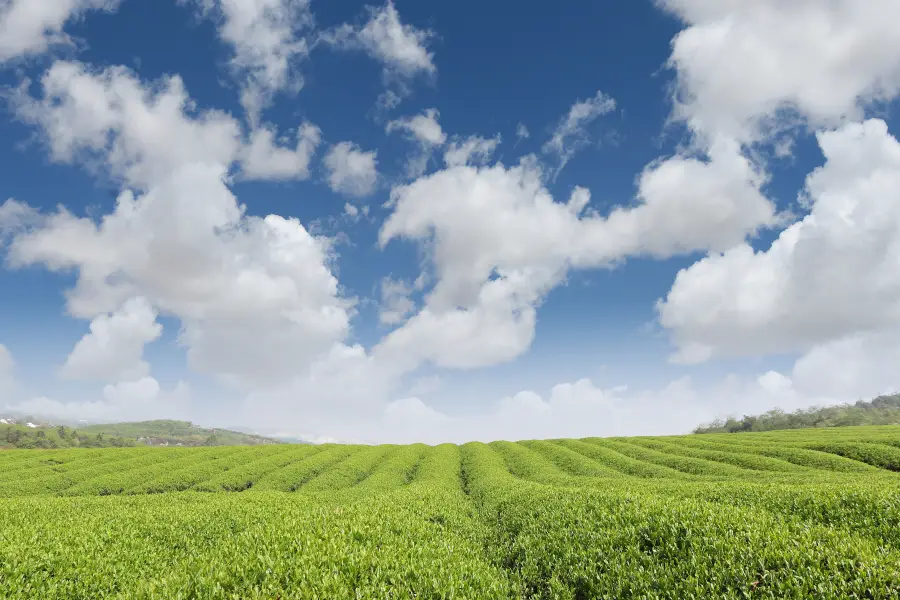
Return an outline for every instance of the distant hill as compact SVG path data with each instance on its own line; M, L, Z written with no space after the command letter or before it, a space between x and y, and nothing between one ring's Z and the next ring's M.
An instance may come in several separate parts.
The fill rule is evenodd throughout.
M733 417L726 419L720 419L698 427L693 432L697 434L716 433L733 433L751 431L765 431L791 429L875 425L889 425L900 424L900 394L879 396L871 401L859 401L853 404L844 404L827 407L814 407L789 413L777 409L755 416L744 416L739 419Z
M7 418L0 420L0 448L53 448L131 446L143 445L160 446L179 446L253 445L282 444L281 440L257 435L216 428L203 428L187 421L166 420L73 426L38 423L30 420Z

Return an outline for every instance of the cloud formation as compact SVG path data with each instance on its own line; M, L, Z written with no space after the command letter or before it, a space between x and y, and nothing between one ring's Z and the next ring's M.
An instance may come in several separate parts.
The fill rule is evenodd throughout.
M63 28L69 22L79 18L89 11L97 10L114 11L118 6L121 0L5 0L0 6L0 65L6 62L43 53L53 46L73 44L72 39L64 33Z
M594 96L586 100L576 101L565 116L560 120L551 137L544 145L542 149L544 153L553 154L558 158L559 164L556 172L561 171L578 150L588 143L587 126L601 116L612 112L616 107L616 101L599 89ZM522 132L521 128L518 132L521 139L527 137L527 129Z
M435 36L432 31L401 22L399 14L392 0L388 0L381 8L368 7L368 20L361 26L345 24L332 31L321 34L321 40L340 49L351 50L362 50L383 65L385 77L389 79L410 78L420 74L433 75L437 72L433 60L434 53L428 50L428 43Z
M356 144L344 141L334 145L330 148L324 159L324 164L328 172L328 183L332 191L352 197L359 198L372 194L376 187L378 181L377 162L377 151L364 151Z
M67 303L71 315L88 320L115 311L131 298L142 297L160 313L178 318L182 324L181 339L192 367L231 382L264 387L293 376L298 368L347 335L352 301L342 298L331 268L332 250L330 239L313 235L296 220L272 214L263 218L247 216L228 187L228 170L246 155L237 124L224 112L186 113L187 96L179 79L170 77L151 91L124 69L116 68L94 73L75 63L56 63L43 80L43 97L19 103L20 114L43 129L53 157L60 161L85 163L108 171L136 190L126 189L119 196L115 210L99 221L73 215L64 209L45 217L44 223L13 239L8 257L13 265L42 264L53 270L74 270L78 277Z
M241 87L240 101L251 123L256 124L262 111L269 104L276 93L286 90L297 91L303 86L303 80L297 70L297 63L308 56L310 48L307 38L314 23L308 0L178 0L183 3L194 3L203 14L217 21L219 38L232 49L233 55L230 66Z
M672 332L682 359L692 363L719 355L745 355L798 351L851 335L900 326L900 276L896 269L900 256L900 145L882 120L875 119L852 124L817 135L826 162L807 177L804 194L812 209L806 217L784 230L768 250L756 252L746 243L708 257L680 272L669 294L659 307L660 323Z
M61 371L62 377L74 379L96 379L102 381L134 381L147 376L151 367L142 357L145 345L159 338L162 333L162 326L156 322L157 314L151 305L142 297L129 298L117 311L107 315L100 315L91 322L90 331L77 343L68 357Z

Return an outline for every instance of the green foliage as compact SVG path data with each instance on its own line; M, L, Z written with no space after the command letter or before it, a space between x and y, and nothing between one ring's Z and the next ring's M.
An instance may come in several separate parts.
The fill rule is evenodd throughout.
M156 445L208 446L219 445L253 445L278 444L282 442L271 438L221 429L202 428L190 422L173 420L154 420L150 421L92 425L83 427L82 431L93 434L111 435L134 440L141 444Z
M756 434L540 441L398 446L293 446L7 450L0 457L0 598L138 598L279 599L334 598L473 598L484 599L703 598L900 598L900 426L780 431Z
M77 431L71 433L64 427L55 428L51 427L30 428L23 425L0 425L0 449L51 449L76 447L89 448L123 447L136 445L135 441L117 436L79 435Z
M788 413L777 408L757 416L730 417L726 419L720 419L696 428L693 432L698 434L719 433L757 432L791 429L877 425L900 425L900 394L877 397L871 401L859 401L854 404L845 404L827 407L813 407Z

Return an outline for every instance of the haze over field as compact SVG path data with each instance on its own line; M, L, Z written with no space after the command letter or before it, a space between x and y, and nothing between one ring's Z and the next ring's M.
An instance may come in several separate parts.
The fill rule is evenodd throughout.
M559 4L453 2L330 3L301 0L7 0L0 3L0 165L0 410L77 421L179 419L320 441L425 442L680 433L719 417L868 399L900 388L900 147L895 126L900 90L900 1L646 0L617 4L580 0Z

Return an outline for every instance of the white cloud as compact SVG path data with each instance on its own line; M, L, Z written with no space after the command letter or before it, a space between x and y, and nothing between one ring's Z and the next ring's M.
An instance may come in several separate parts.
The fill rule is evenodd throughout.
M190 419L192 392L187 384L180 382L170 391L161 389L159 383L151 377L145 377L136 381L105 386L103 390L103 400L89 401L73 401L63 402L42 396L7 405L6 409L49 419L61 419L69 421L109 422L124 421L136 421L154 419Z
M388 0L386 4L379 8L368 7L369 19L361 28L346 24L322 35L322 40L343 49L362 49L383 65L386 77L411 77L420 73L433 74L437 71L433 61L433 54L427 47L429 41L434 36L433 32L402 23L392 0Z
M117 309L128 297L143 296L161 314L179 318L191 367L237 383L269 386L294 376L298 369L348 334L351 302L341 297L337 280L331 272L332 248L330 239L312 235L298 220L272 215L263 218L247 216L227 186L227 173L242 153L237 123L221 112L186 113L187 98L179 79L169 79L153 93L123 69L112 69L94 74L73 63L57 63L44 79L45 98L31 102L20 102L19 108L34 122L42 126L53 154L58 160L93 160L141 192L123 191L114 211L97 222L59 210L38 227L13 239L8 256L13 265L44 264L52 270L75 270L79 279L68 295L68 310L78 318L92 319Z
M464 166L450 167L393 190L390 203L394 210L382 227L379 238L382 245L398 237L421 242L437 280L420 311L379 343L374 352L400 360L427 360L444 367L469 368L513 360L532 344L537 308L550 290L564 281L570 269L610 267L628 256L649 255L665 258L675 254L739 244L747 231L775 221L774 208L751 188L740 212L732 208L729 184L706 174L702 163L686 163L645 174L645 178L659 179L646 186L648 193L635 208L617 208L605 217L586 210L591 195L586 189L576 188L567 202L556 202L544 186L542 173L534 163L526 161L511 169L499 164L483 168ZM707 179L700 197L666 190L667 183L675 184L691 169ZM730 168L749 170L747 161L733 159Z
M417 377L407 391L407 395L416 397L423 396L427 396L439 392L442 388L444 384L443 379L439 376L434 375L430 376Z
M900 378L896 368L900 361L900 330L892 328L872 333L858 333L816 346L800 358L794 366L792 377L795 385L808 394L837 397L848 401L871 398L883 394L900 392Z
M51 46L71 44L71 40L63 31L64 25L92 10L114 11L118 6L120 0L6 0L0 6L0 63L26 56L39 54L48 50Z
M594 97L584 100L577 101L570 109L568 113L558 124L550 140L545 143L542 149L544 153L556 154L560 162L557 172L561 171L575 153L587 143L588 137L586 127L602 115L612 112L616 107L616 101L599 90Z
M629 235L633 243L638 243L643 252L660 258L697 249L726 250L744 241L748 234L783 223L787 217L776 213L775 205L759 191L768 177L740 152L740 148L732 142L719 141L708 150L705 160L693 157L677 156L648 165L638 179L638 199L643 202L630 210L618 210L611 215L609 220L616 223L616 230Z
M386 277L381 280L381 304L379 312L379 321L386 325L396 325L405 321L406 317L416 309L415 303L409 297L414 288L406 282L401 280L396 280L390 277Z
M295 370L295 378L279 388L258 389L249 393L244 400L241 422L251 423L261 429L283 431L289 424L303 424L300 432L331 436L341 439L356 438L359 432L368 433L377 420L403 373L396 365L373 357L363 347L334 344L330 350L320 355L313 361Z
M14 105L20 117L40 127L46 137L53 159L62 162L102 162L112 175L135 187L144 188L176 171L183 165L230 165L241 148L239 124L226 114L212 109L193 117L186 114L191 104L180 77L165 78L153 87L145 86L125 67L113 67L96 73L79 63L59 61L42 78L43 97L39 99L18 95Z
M527 139L530 137L530 133L527 127L522 123L518 123L516 130L516 135L518 139Z
M324 164L329 173L328 182L330 187L333 191L353 197L363 197L372 194L378 182L377 163L377 151L364 151L354 143L345 141L332 146L325 157Z
M444 154L444 162L448 167L459 166L473 163L478 164L483 164L490 159L500 142L500 136L490 139L486 139L479 136L471 136L460 141L454 141L450 143Z
M242 79L241 102L253 124L257 122L260 113L270 102L274 94L285 89L299 90L304 83L296 70L296 63L309 55L309 44L304 36L314 27L308 0L179 0L183 2L196 2L204 14L214 16L218 22L219 37L233 49L234 55L231 65L236 76Z
M128 185L143 189L176 171L183 165L220 165L227 170L235 161L241 161L243 175L249 179L302 179L308 177L308 165L320 139L319 129L307 122L299 129L296 148L287 148L277 144L275 131L269 125L251 130L249 141L243 142L240 125L229 115L219 110L207 110L193 116L194 106L179 76L165 78L153 86L147 86L125 67L112 67L95 73L80 63L59 61L42 78L43 97L37 99L24 95L24 89L12 98L18 117L41 127L54 160L69 163L82 162L90 166L100 165Z
M243 177L247 179L279 180L304 179L309 178L309 164L321 140L321 131L314 125L305 122L298 130L296 147L292 148L281 146L275 141L275 131L270 127L259 127L251 133L249 144L243 150L241 167Z
M0 344L0 399L12 393L15 387L15 376L14 371L16 366L12 354L5 345Z
M403 132L412 140L416 142L418 148L408 159L406 169L407 178L414 179L424 174L427 169L428 163L435 148L443 145L447 138L438 121L439 113L435 108L425 110L422 114L409 117L405 117L388 122L385 129L386 133Z
M10 198L0 205L0 245L4 244L10 237L25 230L29 227L39 224L41 220L40 213L28 204Z
M443 131L438 121L439 117L439 113L437 109L432 108L426 110L421 114L410 117L402 118L390 121L386 126L386 132L391 133L397 131L404 131L410 135L413 139L426 146L438 146L443 145L446 140L446 135Z
M149 364L142 358L145 345L159 338L162 332L162 326L156 322L157 313L143 297L128 299L120 308L111 314L98 316L90 323L90 331L74 347L61 371L64 377L72 379L93 379L107 381L134 381L147 376L150 370Z
M789 111L806 118L813 127L833 125L845 118L860 119L865 104L894 97L900 90L900 41L892 25L900 16L900 5L894 0L874 0L863 2L852 0L782 2L778 0L746 2L710 0L662 0L658 3L684 20L688 27L675 37L670 63L678 72L678 101L676 116L686 119L694 130L704 136L726 136L745 142L757 140L787 123L776 121L780 112Z
M622 388L604 389L588 379L556 385L544 396L533 391L525 390L487 404L482 411L462 416L452 416L435 409L414 396L390 403L386 408L377 429L373 427L368 437L374 441L405 443L422 440L427 443L562 438L599 436L684 434L700 424L721 416L759 413L777 406L791 410L817 403L836 403L835 397L815 397L803 395L794 388L790 378L773 371L754 379L729 378L708 389L699 388L687 377L673 380L661 389L630 392ZM728 397L727 403L716 399Z
M721 254L714 254L679 273L665 301L659 303L660 324L669 329L684 361L699 362L714 356L800 351L849 336L900 326L900 236L900 145L881 120L871 120L817 135L827 162L808 176L804 191L811 206L810 214L781 233L767 251L755 252L749 245L739 245Z

